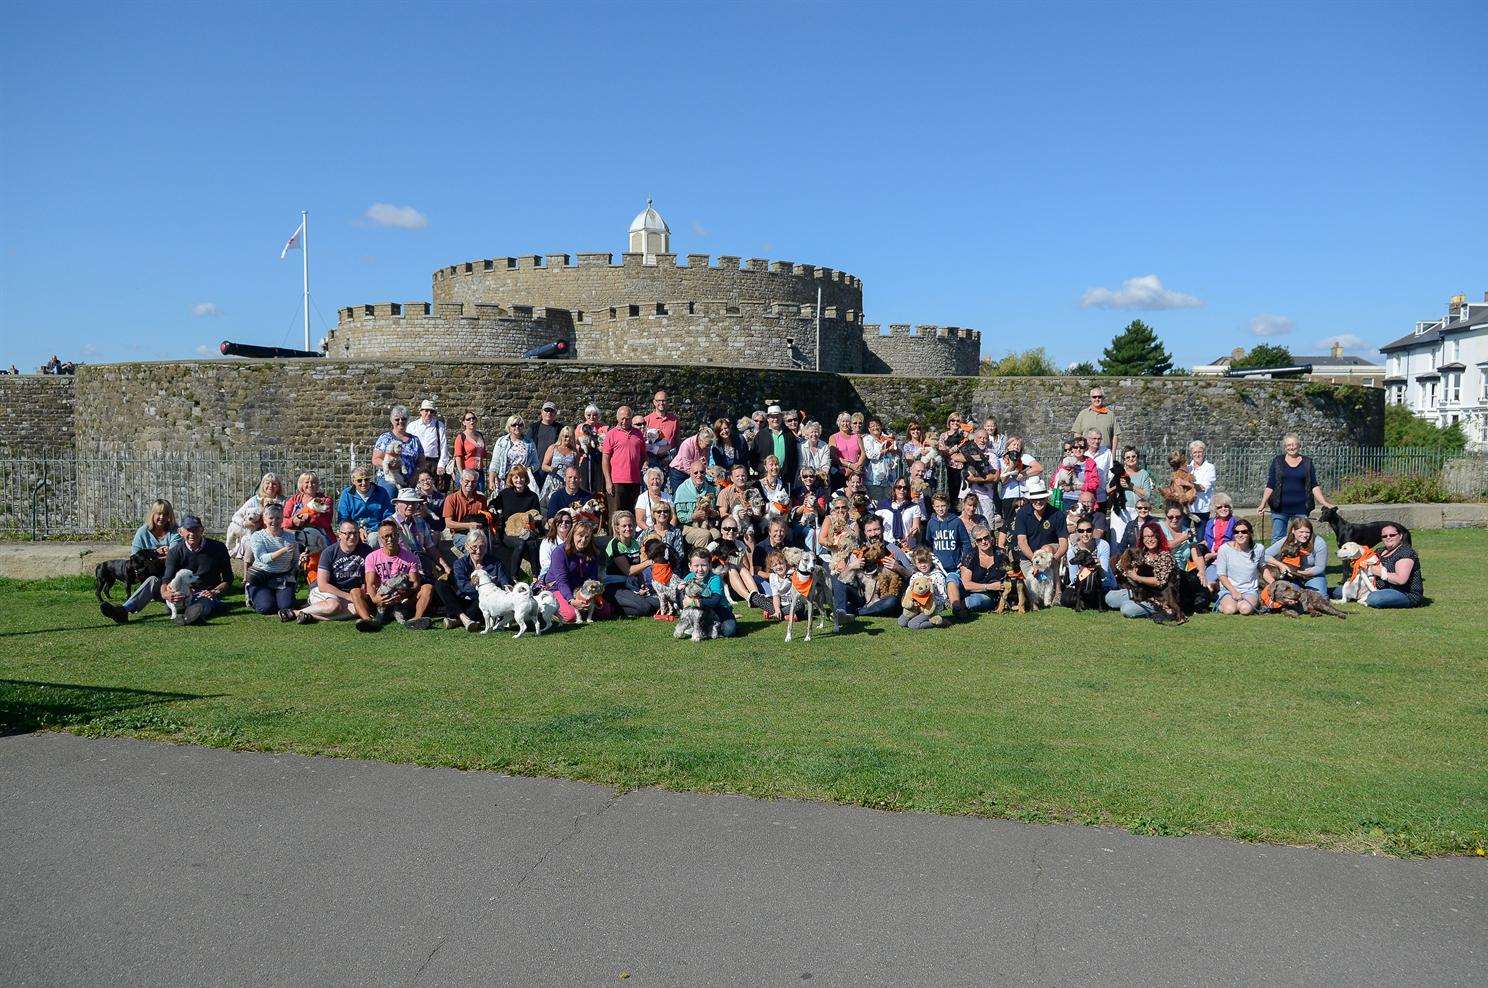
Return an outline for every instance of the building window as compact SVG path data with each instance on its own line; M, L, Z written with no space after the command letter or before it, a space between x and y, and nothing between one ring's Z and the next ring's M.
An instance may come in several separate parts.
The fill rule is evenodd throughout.
M1453 372L1446 375L1445 386L1445 397L1447 402L1455 404L1461 402L1461 372Z
M1430 381L1428 385L1427 407L1433 408L1437 407L1439 394L1437 381Z

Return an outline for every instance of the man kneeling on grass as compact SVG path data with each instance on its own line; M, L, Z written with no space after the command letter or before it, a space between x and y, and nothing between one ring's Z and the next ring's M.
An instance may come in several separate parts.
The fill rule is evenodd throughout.
M377 611L376 617L357 620L355 627L359 632L377 631L390 620L395 619L411 630L426 630L432 623L427 615L433 598L433 585L420 579L419 560L401 542L398 524L389 518L383 521L378 528L379 547L366 557L364 592Z
M343 519L338 525L336 542L321 552L318 559L315 585L310 589L307 606L293 613L297 623L308 624L320 620L340 620L354 618L370 621L374 619L373 609L365 587L366 558L371 552L362 541L359 527L353 520Z
M222 608L222 597L230 589L232 577L230 559L223 543L205 536L201 518L187 514L182 520L181 532L182 540L172 545L168 551L163 577L148 577L122 606L105 601L100 605L103 615L120 624L127 623L130 614L140 613L155 597L176 604L176 624L198 624ZM188 591L180 594L170 586L173 580L182 570L188 570L195 576Z

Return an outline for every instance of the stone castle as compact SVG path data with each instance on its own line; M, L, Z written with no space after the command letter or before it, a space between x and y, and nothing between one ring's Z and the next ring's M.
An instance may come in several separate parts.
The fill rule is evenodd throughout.
M629 249L616 265L611 253L532 255L475 260L434 271L431 302L386 302L340 308L337 327L322 342L326 357L351 360L510 359L551 341L566 341L568 355L583 362L664 362L928 377L977 375L981 342L979 331L954 327L864 324L862 279L838 270L786 261L689 254L684 265L670 250L670 228L649 201L629 227Z

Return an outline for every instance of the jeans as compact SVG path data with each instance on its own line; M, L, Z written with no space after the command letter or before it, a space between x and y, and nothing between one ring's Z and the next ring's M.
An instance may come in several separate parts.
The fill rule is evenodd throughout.
M1383 588L1371 592L1365 601L1366 606L1372 608L1385 608L1390 609L1415 607L1417 603L1412 597L1394 588Z
M997 590L991 592L972 592L965 597L964 604L970 611L988 611L994 609L1001 595Z
M1327 581L1325 575L1319 575L1314 577L1307 579L1303 585L1307 588L1317 591L1327 597L1328 593Z
M1151 603L1134 601L1126 589L1118 589L1107 592L1105 596L1105 601L1108 607L1115 610L1119 610L1124 617L1133 618L1144 618L1151 617L1157 613L1157 607Z
M252 609L260 614L270 614L294 607L296 586L293 577L287 574L260 574L254 573L245 583L245 594Z
M606 588L606 597L610 599L622 614L628 617L643 617L656 613L659 603L654 593L642 595L624 585L616 585Z
M689 479L689 475L681 471L668 467L666 470L666 488L667 492L675 496L675 493L682 483Z
M158 593L161 582L157 576L147 578L134 592L123 606L128 613L138 613L153 600L161 599ZM185 605L198 604L202 606L205 616L209 617L223 609L224 605L220 598L208 597L193 592ZM184 608L178 604L178 611Z
M737 623L733 610L726 605L719 605L708 609L716 622L719 636L725 638L734 637L737 633Z

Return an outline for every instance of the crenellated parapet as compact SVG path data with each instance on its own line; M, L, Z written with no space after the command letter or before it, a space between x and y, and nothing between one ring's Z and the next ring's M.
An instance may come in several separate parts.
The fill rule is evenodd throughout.
M471 359L499 359L519 357L534 347L560 339L574 341L572 317L567 311L534 306L412 301L408 302L384 302L345 307L338 310L338 325L324 340L322 349L328 357L347 359L439 359L454 354Z
M657 254L649 258L635 252L616 255L608 253L579 253L487 258L446 266L433 273L434 301L505 304L516 301L585 313L614 306L649 305L668 299L718 299L733 302L748 300L815 306L820 293L821 305L862 312L862 283L858 277L836 269L790 261L729 256Z
M866 373L885 373L918 376L975 376L979 371L981 336L979 331L967 328L926 325L892 324L886 327L875 324L865 324L862 329L865 352L864 369Z

